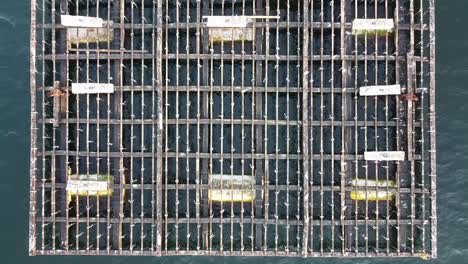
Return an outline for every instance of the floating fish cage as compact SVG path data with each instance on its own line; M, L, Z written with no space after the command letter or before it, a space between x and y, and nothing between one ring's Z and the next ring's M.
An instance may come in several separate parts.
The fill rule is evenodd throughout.
M149 255L153 256L186 255L327 257L417 257L428 259L437 257L434 0L148 0L31 0L31 165L29 254L34 255Z

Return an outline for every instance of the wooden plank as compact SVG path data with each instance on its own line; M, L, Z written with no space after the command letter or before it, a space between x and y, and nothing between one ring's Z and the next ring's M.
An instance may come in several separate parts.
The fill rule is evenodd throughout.
M102 18L94 17L81 16L67 15L61 15L61 24L66 27L73 27L94 28L102 28L104 23L103 19Z
M373 161L404 161L405 159L405 152L403 151L367 151L369 152L364 152L364 160Z
M352 31L354 35L358 35L366 33L381 32L392 32L394 28L394 23L393 19L354 19L352 23Z
M108 93L114 93L114 84L108 83L72 83L72 93L75 94L89 94Z
M400 95L401 93L401 89L400 85L378 85L376 86L364 86L359 88L359 92L360 96L371 96L390 95Z
M211 28L226 28L230 30L232 28L246 28L248 24L253 22L253 19L246 16L205 16L202 18L206 19L206 27Z

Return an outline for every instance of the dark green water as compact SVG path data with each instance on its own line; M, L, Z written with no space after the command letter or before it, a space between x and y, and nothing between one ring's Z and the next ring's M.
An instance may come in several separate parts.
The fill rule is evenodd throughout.
M327 259L292 259L250 258L184 257L177 258L123 257L114 258L108 257L27 257L28 238L29 158L29 21L30 4L28 0L2 0L0 10L0 114L0 148L0 264L19 263L88 263L263 263L376 263L424 263L424 261L409 259L400 260L370 259L347 260ZM429 263L468 263L468 116L468 87L468 56L463 56L468 49L468 36L465 31L468 21L466 0L438 0L437 5L437 45L438 53L437 63L438 159L439 259Z

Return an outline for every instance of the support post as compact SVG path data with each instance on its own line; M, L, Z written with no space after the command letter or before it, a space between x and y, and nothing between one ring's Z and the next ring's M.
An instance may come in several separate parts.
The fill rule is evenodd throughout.
M341 219L343 243L342 252L344 254L351 251L353 239L353 226L344 224L346 219L351 221L354 204L350 197L349 189L347 189L346 185L352 178L353 171L351 161L345 159L346 155L350 155L353 148L354 132L354 128L351 126L346 126L342 125L342 142L340 179L341 195ZM342 59L342 102L342 122L353 121L354 117L352 116L353 108L353 101L352 99L353 93L344 92L347 88L352 86L353 82L352 77L352 61ZM341 48L340 52L343 59L346 55L352 55L352 50L353 36L346 32L345 23L350 22L351 18L351 1L341 0ZM355 91L354 96L357 97L357 91Z
M259 120L263 119L263 93L255 91L251 91L255 97L255 119ZM255 125L255 153L263 153L264 149L263 142L264 138L262 125ZM265 173L263 159L256 159L255 164L255 171L254 173L256 181L256 186L262 186L262 177L268 177ZM255 208L255 219L263 219L263 204L262 189L256 189ZM263 30L255 28L254 32L255 36L254 50L255 48L256 55L263 55ZM255 59L255 81L256 87L261 87L263 84L263 60ZM263 227L262 224L258 223L255 226L255 250L262 250ZM255 15L261 15L264 11L264 0L257 0L255 9L256 7Z
M407 223L402 223L400 219L407 219L409 214L409 195L400 192L400 188L406 188L408 185L410 176L408 162L406 161L399 161L395 163L397 167L396 172L397 193L395 202L397 213L397 235L396 239L397 243L397 254L407 251ZM397 21L395 29L395 37L396 57L402 56L406 56L408 52L409 32L404 30L400 30L400 24L409 24L409 16L407 12L403 12L406 8L405 1L397 0L395 8L395 21ZM408 126L407 119L407 104L398 96L396 96L397 118L396 117L397 127L397 151L407 151L408 142L407 137L407 132L404 128ZM403 87L407 87L405 92L408 93L408 76L409 72L407 67L408 61L397 60L395 61L396 77L397 82Z
M209 153L209 124L204 124L201 129L202 138L201 139L201 153ZM201 196L201 214L202 219L209 217L209 211L208 190L203 188ZM209 90L202 93L201 119L209 119ZM203 60L202 69L202 85L206 86L210 86L209 73L209 57L205 57ZM209 178L208 158L203 158L201 162L201 184L208 184ZM208 249L210 244L209 239L210 241L209 227L208 223L204 223L202 229L203 239L203 249ZM204 55L209 55L209 39L207 30L204 28L201 40ZM210 0L203 0L202 5L202 16L206 16L210 14Z
M309 190L310 183L309 180L309 161L309 150L309 118L312 116L309 116L309 82L311 74L309 68L309 30L311 23L309 13L309 9L310 1L304 1L303 6L303 35L302 54L303 62L302 85L303 89L302 94L302 133L303 175L303 218L304 223L303 230L303 236L302 253L303 257L307 257L309 248L308 244L309 236L309 221L310 223L309 206L310 197Z
M60 135L58 143L59 149L64 150L68 150L67 146L68 142L67 133L68 126L64 123L60 123L63 113L68 112L68 98L69 92L64 90L64 95L60 96L53 96L54 104L54 129L58 128ZM54 89L56 90L68 87L68 60L60 61L59 74L59 81L54 82ZM57 159L57 171L56 173L57 177L56 181L59 183L66 183L68 172L67 170L68 166L68 158L65 156L59 156ZM57 194L58 207L57 210L61 213L58 215L68 215L67 209L68 210L66 190L64 189L58 189ZM58 54L67 54L67 30L63 28L58 34L58 38L57 43L59 43L58 50ZM68 233L67 223L65 222L60 224L60 234L61 242L67 250L68 247ZM60 0L60 14L68 14L68 1L64 0Z
M123 91L121 89L114 94L113 99L114 99L112 112L115 120L120 120L119 124L113 129L112 140L113 152L120 153L119 158L113 158L113 168L114 184L119 185L119 189L113 192L112 201L112 218L120 220L112 224L113 248L122 251L122 233L123 211L123 195L124 165L122 152L123 148L122 136L123 130L122 117ZM124 47L124 39L125 35L124 28L124 15L125 1L121 0L116 0L113 6L112 15L112 21L120 21L120 29L114 31L114 36L113 49L120 49ZM123 84L123 75L122 71L123 57L122 51L120 54L120 60L115 61L113 79L116 84L121 88Z

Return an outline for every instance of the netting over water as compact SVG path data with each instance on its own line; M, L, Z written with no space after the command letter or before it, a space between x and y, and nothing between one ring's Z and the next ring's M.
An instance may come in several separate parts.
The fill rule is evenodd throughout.
M31 79L32 113L30 239L30 254L175 255L342 256L356 257L369 256L436 257L435 99L434 0L323 0L319 1L281 0L158 0L54 0L48 1L32 0ZM394 28L384 31L353 31L354 19L386 19ZM83 16L103 19L102 29L66 26L61 15ZM224 15L224 23L233 23L233 16L246 18L246 27L208 27L207 18ZM397 84L398 94L363 96L362 87L379 86L381 91ZM107 92L91 93L91 84L109 84ZM73 92L72 86L83 82L89 92ZM404 159L396 158L403 151Z

